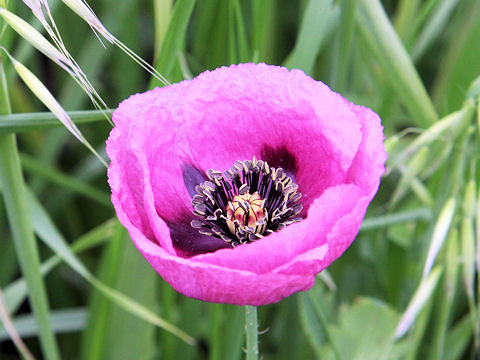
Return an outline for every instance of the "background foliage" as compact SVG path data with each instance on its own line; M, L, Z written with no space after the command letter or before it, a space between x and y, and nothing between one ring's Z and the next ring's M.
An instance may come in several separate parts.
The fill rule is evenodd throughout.
M479 280L480 246L479 154L480 36L480 0L337 0L179 0L127 1L103 0L89 3L110 32L149 62L172 83L207 70L234 63L254 61L300 68L356 103L372 107L383 118L389 160L379 193L370 207L360 233L351 248L322 275L310 292L296 294L277 304L259 308L260 350L264 359L473 359L480 354ZM198 302L175 293L148 265L133 246L126 232L114 218L104 166L48 112L20 81L9 59L1 54L7 85L2 90L0 133L3 184L19 182L8 169L16 163L15 132L21 167L29 189L21 195L16 217L8 223L4 203L0 200L0 284L15 327L35 357L56 358L57 348L64 359L240 359L244 342L244 316L241 307ZM108 105L113 108L123 99L159 83L121 51L106 42L104 49L86 23L59 1L48 2L66 45ZM0 39L1 45L39 77L67 111L82 110L71 114L85 136L104 158L104 143L111 127L98 111L84 112L93 108L88 98L66 73L32 47L7 25ZM20 265L44 280L49 303L44 326L37 323L25 295L41 294L28 279L24 283ZM0 324L0 358L17 359L18 352ZM191 346L158 326L166 319L196 339L196 345ZM40 28L29 9L20 1L10 1L4 6L36 27ZM33 241L20 243L15 240L15 230L27 232L34 228L42 266L37 268ZM14 115L8 115L4 99L8 91ZM12 194L3 185L2 197L7 205Z

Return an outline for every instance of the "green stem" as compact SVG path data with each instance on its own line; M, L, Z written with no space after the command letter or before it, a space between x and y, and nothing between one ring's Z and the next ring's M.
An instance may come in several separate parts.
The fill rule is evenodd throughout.
M258 350L258 331L257 312L257 308L253 306L248 306L248 304L245 308L245 317L246 339L246 349L247 353L246 360L257 360L259 351Z
M45 286L40 271L40 264L38 250L34 234L26 197L25 186L19 159L15 134L0 135L0 183L2 187L3 197L5 203L10 226L12 230L14 244L22 272L26 280L30 295L29 299L38 324L40 342L46 359L59 359L59 353L56 341L54 337L49 316L49 309ZM10 114L10 108L3 64L0 57L0 78L1 90L0 114Z
M221 329L222 315L224 312L221 304L212 304L211 307L212 314L211 316L212 320L211 344L210 348L211 350L209 356L209 360L217 360L221 359L221 350L222 338Z

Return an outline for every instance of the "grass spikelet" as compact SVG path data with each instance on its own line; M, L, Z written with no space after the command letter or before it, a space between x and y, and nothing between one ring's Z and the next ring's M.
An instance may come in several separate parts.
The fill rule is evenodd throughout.
M22 37L33 46L60 66L65 70L73 74L69 68L69 60L55 47L33 27L21 18L2 7L0 7L0 16Z
M55 98L40 80L26 67L21 63L15 59L4 49L3 49L6 53L12 62L16 71L22 80L38 99L51 111L73 135L83 144L107 167L107 164L93 148L80 131L62 107Z
M23 1L31 10L43 25L48 24L43 12L42 7L43 7L46 12L46 13L50 15L50 8L49 8L47 0L23 0Z
M62 0L67 6L85 21L89 24L93 31L98 31L105 39L111 43L115 42L114 41L114 36L106 29L92 10L88 4L83 1L79 0Z
M114 36L106 29L92 10L83 0L62 0L67 6L86 22L87 22L92 29L96 34L99 33L108 41L116 45L130 57L147 71L165 85L171 84L158 71Z
M22 26L17 26L21 32L12 26L19 34L39 50L45 53L48 57L53 58L46 53L42 49L48 47L49 52L61 57L63 65L59 64L63 68L71 75L74 80L88 96L95 107L103 112L106 119L112 124L106 110L108 107L101 97L90 82L85 74L75 60L70 54L66 48L51 13L47 0L25 0L24 2L32 11L35 16L41 23L53 41L55 46L52 45L32 27L28 28L22 24ZM38 40L39 36L44 40L40 40L41 47L37 46L38 42L28 40L35 33L39 34L34 36L34 40ZM44 10L47 15L49 22L45 17ZM45 44L49 43L50 47ZM54 58L53 60L58 63Z

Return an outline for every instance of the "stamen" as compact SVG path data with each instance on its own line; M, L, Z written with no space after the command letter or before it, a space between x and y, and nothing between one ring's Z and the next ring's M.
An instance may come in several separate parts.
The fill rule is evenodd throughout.
M272 168L265 162L255 158L251 161L236 161L234 165L223 173L211 169L206 172L208 180L195 187L196 193L192 199L193 212L201 219L192 220L191 225L204 235L220 238L230 243L234 246L245 243L255 241L302 219L296 216L304 209L298 201L302 198L297 186L289 176L280 168Z

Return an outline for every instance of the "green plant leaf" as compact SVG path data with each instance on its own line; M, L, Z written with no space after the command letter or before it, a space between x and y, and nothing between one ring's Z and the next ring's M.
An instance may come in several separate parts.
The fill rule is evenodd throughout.
M294 47L293 51L285 61L285 66L292 68L298 68L303 70L308 74L312 73L314 63L324 41L329 33L339 20L339 8L333 5L333 0L310 0L305 10L301 24L300 31Z
M404 355L404 349L393 343L394 330L399 319L399 314L385 304L377 300L366 298L359 298L353 304L341 306L338 318L338 324L331 326L331 336L340 354L340 359L345 360L358 360L401 359Z
M359 14L358 18L362 32L374 55L398 96L411 115L413 123L423 127L431 124L438 120L437 114L418 73L413 65L412 61L387 16L381 4L378 0L361 0L359 4Z

